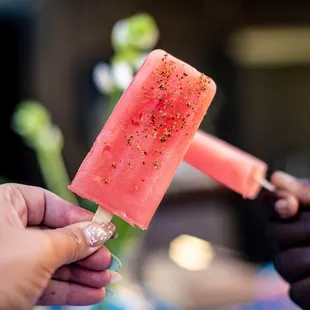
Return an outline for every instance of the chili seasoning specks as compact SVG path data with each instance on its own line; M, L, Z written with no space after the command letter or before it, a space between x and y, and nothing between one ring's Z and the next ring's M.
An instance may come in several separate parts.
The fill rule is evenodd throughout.
M157 169L159 168L159 161L154 161L153 164L154 168Z
M133 137L133 135L128 135L127 133L126 138L126 143L129 145L131 145Z

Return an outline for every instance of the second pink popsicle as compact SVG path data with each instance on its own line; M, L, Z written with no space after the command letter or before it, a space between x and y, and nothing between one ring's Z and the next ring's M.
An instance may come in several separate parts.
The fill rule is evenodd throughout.
M261 189L261 184L265 179L268 167L266 163L255 157L213 136L198 130L185 156L184 161L204 173L210 177L243 196L244 198L255 199Z

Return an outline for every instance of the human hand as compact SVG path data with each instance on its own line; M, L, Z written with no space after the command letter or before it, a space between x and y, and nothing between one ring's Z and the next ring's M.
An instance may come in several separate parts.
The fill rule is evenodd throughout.
M99 224L91 221L93 213L75 206L44 189L16 184L6 184L0 186L0 273L1 277L0 286L0 309L11 310L30 309L34 304L45 305L85 305L98 303L104 298L108 291L104 287L112 281L120 280L120 275L113 271L121 267L120 261L101 245L115 234L115 225L108 223Z
M280 217L273 217L268 224L268 234L278 249L274 260L274 264L276 269L279 273L290 285L290 289L289 294L292 300L303 309L310 309L310 183L306 181L302 181L282 172L277 172L272 175L271 182L279 189L277 194L279 198L275 204L275 208Z

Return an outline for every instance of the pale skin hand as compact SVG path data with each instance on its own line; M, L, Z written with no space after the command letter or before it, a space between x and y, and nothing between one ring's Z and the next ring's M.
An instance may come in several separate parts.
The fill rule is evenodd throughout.
M50 192L39 188L14 184L0 185L0 309L11 310L30 309L34 304L47 305L84 305L98 303L105 297L105 286L111 281L111 272L106 270L111 261L111 255L105 247L97 244L91 246L89 241L85 236L85 227L96 225L91 222L93 213L75 206L63 200Z

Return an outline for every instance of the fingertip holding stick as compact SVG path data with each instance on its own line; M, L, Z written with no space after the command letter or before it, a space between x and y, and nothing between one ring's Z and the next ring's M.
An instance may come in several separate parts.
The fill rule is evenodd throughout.
M275 206L274 204L275 209L282 219L283 218L288 218L292 216L292 212L290 212L289 204L287 199L281 199L277 201L276 200Z
M256 181L261 185L263 189L267 190L268 193L271 193L273 202L274 208L278 216L283 219L288 219L296 215L297 211L298 213L299 204L298 200L291 194L287 191L279 188L277 185L273 184L274 182L274 176L271 182L265 179L262 179L256 178Z
M93 217L92 221L94 221L100 223L107 223L111 222L114 215L110 212L101 206L98 206L97 210L94 216ZM118 234L115 230L115 232L111 237L111 238L109 239L114 240L118 238Z
M277 196L279 197L278 201L275 202L275 208L279 215L283 218L290 218L296 215L298 211L299 207L299 203L298 199L294 196L287 192L282 190L278 190L277 192Z

